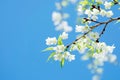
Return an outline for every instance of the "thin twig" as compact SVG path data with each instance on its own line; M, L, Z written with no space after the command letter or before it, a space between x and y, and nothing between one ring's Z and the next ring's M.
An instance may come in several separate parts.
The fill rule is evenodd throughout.
M99 42L100 37L103 35L107 27L108 23L106 23L103 29L100 34L98 40L97 38L96 42Z
M98 21L94 21L96 20L84 18L85 22L89 21L97 23L101 23Z

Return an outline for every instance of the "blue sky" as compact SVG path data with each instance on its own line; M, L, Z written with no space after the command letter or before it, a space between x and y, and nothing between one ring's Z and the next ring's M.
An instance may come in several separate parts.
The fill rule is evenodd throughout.
M59 33L55 31L54 26L51 20L51 14L55 9L55 8L54 4L55 0L1 0L0 3L0 80L91 80L91 78L92 74L88 71L86 63L87 64L89 62L83 62L79 59L79 55L78 55L76 60L70 63L66 62L64 68L61 69L58 62L54 62L50 61L51 62L46 62L47 58L50 53L49 52L43 53L41 53L42 50L47 47L45 44L45 39L49 36L57 36L60 34ZM119 56L120 58L120 35L119 37L120 31L120 24L117 24L111 23L107 29L107 30L103 36L102 35L101 41L105 41L106 43L110 45L114 44L117 47L114 52L118 57L118 61L120 61ZM116 66L108 63L106 63L104 68L104 72L102 76L102 80L119 80L120 78L119 73L120 75L120 65ZM68 42L73 41L75 37L74 32L72 32L70 37L70 41L69 39ZM119 12L116 12L116 6L115 8L114 6L114 10L116 13L116 15L119 15ZM71 8L70 8L66 11L71 12L72 12ZM70 22L73 22L74 18L71 18ZM74 27L75 23L69 23ZM75 16L73 11L72 16L76 17ZM79 53L74 53L77 54Z

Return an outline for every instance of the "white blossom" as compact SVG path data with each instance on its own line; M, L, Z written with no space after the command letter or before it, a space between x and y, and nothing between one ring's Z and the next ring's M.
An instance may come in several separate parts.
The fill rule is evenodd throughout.
M67 51L65 52L64 53L64 58L69 61L72 62L70 61L75 60L75 55L69 54L71 53Z
M107 46L108 53L113 53L113 51L115 47L114 45L112 46Z
M93 19L95 21L99 18L96 16L92 16L91 19Z
M55 45L57 43L57 39L55 37L51 38L49 36L46 40L46 45Z
M60 8L62 8L60 3L56 2L55 4L57 9L60 10L62 9Z
M63 39L68 39L68 33L64 32L63 31L62 35L59 36Z
M68 1L64 0L61 2L61 4L64 8L65 7L68 5Z
M79 5L77 10L79 15L82 15L83 13L83 6Z
M95 1L102 4L103 2L103 0L97 0Z
M109 61L112 63L116 61L117 57L116 55L112 54L110 54L109 57Z
M84 33L88 31L89 30L88 26L79 26L77 24L75 29L77 33L78 32Z
M64 58L67 60L70 55L71 55L70 52L66 51L65 53L64 51Z
M96 71L98 74L102 74L103 73L103 69L101 68L97 68Z
M54 22L54 26L55 25L61 24L60 23L62 19L62 15L58 12L53 12L52 15L52 21Z
M106 14L106 11L102 9L100 12L100 14L103 18Z
M58 61L56 60L60 61L63 59L61 58L65 58L63 57L65 56L59 53L58 53L53 56L55 61Z
M93 15L95 16L99 14L99 10L95 8L94 8L92 12Z
M112 5L111 2L104 1L106 2L104 3L105 9L110 9Z
M100 80L100 77L98 75L94 75L92 79L93 80Z
M54 50L58 53L64 52L65 48L65 46L63 45L56 45L58 46L54 47Z
M69 55L68 57L68 61L72 62L70 61L75 60L75 55Z
M92 13L90 9L89 11L88 8L85 12L86 15L88 15L88 17L91 17Z
M65 32L71 32L72 31L72 27L68 25L68 22L66 21L62 21L57 27L56 25L56 30L61 30Z
M76 4L77 0L70 0L70 2L74 4L75 2Z
M113 16L113 12L111 11L107 11L106 16L108 17L112 17Z
M96 32L90 32L89 35L90 38L94 40L95 40L99 38L99 34Z
M64 20L65 19L69 17L69 14L68 13L64 13L63 16Z
M85 60L84 61L89 59L90 58L86 55L83 55L81 58L81 60Z

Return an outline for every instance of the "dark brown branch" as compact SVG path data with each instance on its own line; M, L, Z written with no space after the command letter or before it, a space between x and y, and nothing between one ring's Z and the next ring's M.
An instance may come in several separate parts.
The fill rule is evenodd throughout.
M97 23L101 23L98 21L94 21L96 20L84 18L85 22L89 21Z
M106 23L103 29L100 34L98 40L97 38L96 42L99 42L100 37L103 35L107 27L108 23Z
M103 34L106 28L108 26L106 25L112 22L120 19L120 17L116 17L118 18L112 18L109 20L105 22L101 22L89 28L92 28L87 32L85 33L80 37L75 40L71 43L66 46L66 48L69 48L71 45L76 43L76 41L77 41L88 34L89 32L101 25L105 24L105 26L103 30L103 32L102 30L100 37L102 34L102 32Z
M118 4L118 1L114 0L113 1L115 5Z

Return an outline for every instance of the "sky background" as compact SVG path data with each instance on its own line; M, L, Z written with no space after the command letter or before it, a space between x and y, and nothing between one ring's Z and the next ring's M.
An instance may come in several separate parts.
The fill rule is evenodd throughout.
M54 5L55 0L0 0L0 80L91 80L92 75L89 70L88 72L87 65L88 62L85 62L81 61L79 57L80 57L79 53L74 53L77 55L76 60L70 63L66 62L64 67L61 70L59 63L60 62L55 62L49 61L51 62L46 62L47 58L48 57L50 53L49 52L41 53L42 50L47 47L45 44L45 39L49 36L51 37L60 35L58 34L60 33L55 31L54 26L51 20L51 13L55 10L55 6ZM103 36L102 35L101 41L104 41L109 45L115 44L116 48L114 51L114 55L115 53L118 57L118 61L120 62L120 33L120 24L115 24L113 23L109 25L109 27ZM104 69L105 69L101 80L120 80L120 65L116 66L109 63L106 63ZM75 26L75 22L73 22L76 16L74 13L74 9L71 7L66 10L68 12L73 12L70 14L74 17L69 20L70 24L70 25ZM73 30L70 36L70 40L68 40L66 44L71 41L75 39L76 33L75 35ZM116 7L114 7L114 10L117 16L120 13L118 12Z

